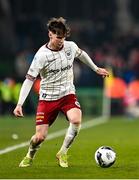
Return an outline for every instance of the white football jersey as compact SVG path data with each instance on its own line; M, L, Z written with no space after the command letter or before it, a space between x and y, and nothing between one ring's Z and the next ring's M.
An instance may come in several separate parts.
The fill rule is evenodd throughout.
M47 45L43 45L37 52L35 56L29 69L27 74L32 76L36 78L40 73L41 80L39 96L40 101L41 100L48 100L53 101L51 100L56 100L66 95L71 94L75 94L75 88L73 82L73 64L74 58L79 56L81 53L81 51L75 43L71 41L64 41L64 45L62 49L58 51L55 51L48 48Z

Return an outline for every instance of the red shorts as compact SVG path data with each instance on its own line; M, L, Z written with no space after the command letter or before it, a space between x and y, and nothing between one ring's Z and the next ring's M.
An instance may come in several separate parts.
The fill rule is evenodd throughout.
M80 105L78 101L77 102L77 98L74 94L70 94L70 95L65 96L59 99L54 101L50 101L40 100L38 103L37 111L36 116L36 125L47 124L49 124L49 126L53 123L58 115L58 114L60 111L64 113L66 116L67 111L73 108L79 108L80 110Z

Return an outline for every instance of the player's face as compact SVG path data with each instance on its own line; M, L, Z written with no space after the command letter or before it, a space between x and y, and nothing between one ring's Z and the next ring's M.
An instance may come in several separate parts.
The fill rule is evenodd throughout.
M49 32L50 43L52 48L56 50L57 50L61 49L64 43L65 37L55 34L51 32Z

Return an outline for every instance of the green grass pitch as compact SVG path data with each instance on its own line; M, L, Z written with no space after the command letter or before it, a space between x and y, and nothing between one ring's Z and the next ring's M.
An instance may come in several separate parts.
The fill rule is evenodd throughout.
M8 178L17 179L138 179L139 177L139 120L130 120L124 117L117 117L109 119L111 120L103 124L85 129L82 129L76 140L69 151L69 163L70 167L64 169L58 166L55 156L61 145L63 140L64 135L44 142L41 148L38 152L34 160L32 167L26 168L19 168L18 165L26 153L28 147L21 148L4 154L0 154L0 179L10 179ZM9 116L0 117L0 150L4 149L10 146L16 145L29 140L33 133L35 128L34 117L25 117L21 119L17 119L13 117ZM101 168L96 165L94 158L94 154L97 148L103 145L111 146L115 150L117 154L117 158L115 163L112 167L108 168ZM65 128L68 126L67 120L66 122L63 117L59 117L50 129L49 134ZM12 139L12 134L18 134L19 139ZM91 118L84 118L84 122L89 120Z

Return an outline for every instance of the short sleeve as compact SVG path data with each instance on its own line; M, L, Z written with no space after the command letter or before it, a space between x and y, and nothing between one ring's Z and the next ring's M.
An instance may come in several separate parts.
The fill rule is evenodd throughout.
M29 69L27 73L27 74L32 76L36 78L44 66L44 61L45 59L42 54L36 54L34 57Z
M83 52L82 51L77 45L75 42L71 42L72 48L74 49L75 53L75 57L81 56L79 55Z

